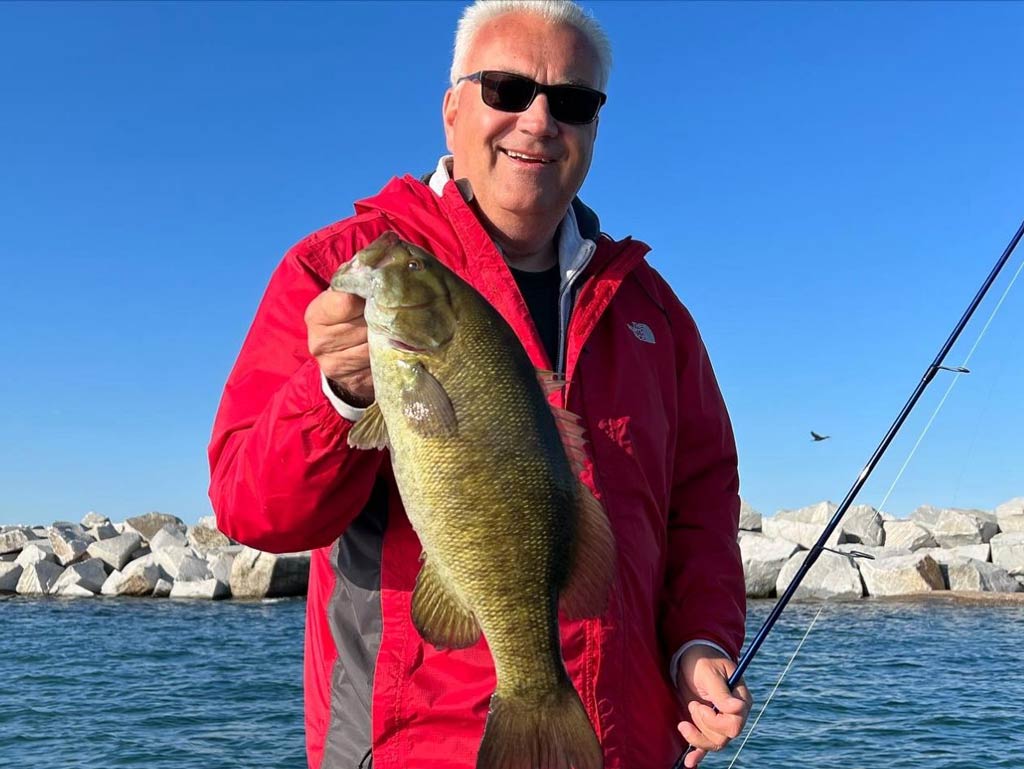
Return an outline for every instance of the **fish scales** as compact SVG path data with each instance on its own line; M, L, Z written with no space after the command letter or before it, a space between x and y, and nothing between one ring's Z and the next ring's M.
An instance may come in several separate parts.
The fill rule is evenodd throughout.
M451 399L459 426L455 436L429 437L407 431L391 438L395 473L410 520L429 555L449 578L445 580L474 611L494 656L500 693L509 679L552 677L560 660L557 638L551 639L546 622L534 617L538 607L549 603L550 585L564 582L570 534L566 511L573 509L573 481L548 404L541 399L529 361L512 369L508 364L508 345L492 321L460 324L461 347L456 361L451 347L434 362L430 372L443 384ZM401 411L399 388L384 386L377 393L384 413ZM481 382L489 382L490 398L480 403ZM372 353L378 358L399 353L384 347ZM526 596L508 589L512 579ZM467 510L480 513L467 522Z
M410 522L420 538L425 558L413 597L413 620L425 640L455 649L474 643L482 630L494 662L497 681L478 758L479 769L531 769L542 762L553 768L599 769L603 764L600 745L562 662L558 623L559 597L576 592L591 616L599 614L611 575L613 546L604 513L579 481L537 374L512 329L475 290L431 256L388 232L337 271L331 286L364 296L376 402L349 434L353 446L390 449L396 481Z

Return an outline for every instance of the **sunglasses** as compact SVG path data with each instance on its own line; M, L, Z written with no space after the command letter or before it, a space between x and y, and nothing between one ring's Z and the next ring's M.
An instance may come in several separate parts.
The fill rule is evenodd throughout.
M550 113L559 122L575 125L589 124L595 120L600 109L607 99L604 93L587 87L567 84L557 85L542 85L524 76L506 72L484 70L461 77L456 82L456 85L464 80L481 84L481 98L487 106L502 112L519 113L528 109L539 92L547 96Z

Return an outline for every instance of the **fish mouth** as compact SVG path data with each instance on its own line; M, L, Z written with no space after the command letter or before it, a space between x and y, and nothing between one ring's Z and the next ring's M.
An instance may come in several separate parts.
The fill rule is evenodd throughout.
M368 325L369 330L383 339L386 344L392 348L403 352L414 353L423 353L427 352L427 348L416 347L394 336L390 336L387 330L375 323L369 322Z
M428 301L423 303L413 304L403 304L391 306L378 304L376 305L379 310L391 311L408 310L413 310L426 308L432 305L433 301Z
M422 353L426 352L426 348L418 348L408 344L398 339L389 337L387 338L387 342L391 347L400 351L414 353Z

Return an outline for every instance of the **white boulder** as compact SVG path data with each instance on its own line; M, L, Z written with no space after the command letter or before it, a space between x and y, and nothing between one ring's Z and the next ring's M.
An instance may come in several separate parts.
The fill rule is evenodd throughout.
M917 521L909 520L886 520L883 524L885 546L896 549L916 550L929 547L934 547L936 543L929 529Z
M230 588L233 596L243 598L256 598L305 595L307 589L310 560L310 553L272 554L246 547L234 558L230 579Z
M990 541L992 562L996 565L1001 567L1015 577L1024 576L1024 532L1009 532L996 535Z
M156 584L161 578L161 571L156 565L150 565L137 570L127 575L118 570L112 572L102 586L101 591L102 595L117 596L146 596L151 594Z
M232 545L234 541L218 530L214 516L207 516L200 519L196 525L188 527L187 534L188 541L198 554L205 555L212 551Z
M886 596L903 595L945 589L945 581L939 564L927 554L912 553L908 555L897 555L873 560L861 559L858 563L868 596Z
M783 566L800 549L797 544L788 540L771 538L757 532L743 531L739 541L744 571L747 597L762 598L775 596L776 583Z
M57 580L53 587L53 594L78 594L74 592L68 593L67 588L72 585L76 585L92 593L99 593L107 577L106 565L101 559L91 558L68 566Z
M175 598L192 598L215 599L227 598L231 593L229 587L218 579L209 578L204 580L182 581L175 581L168 597Z
M1016 497L1000 504L995 508L994 513L997 519L1000 519L1007 516L1024 515L1024 497Z
M84 528L87 529L98 526L110 524L110 520L107 516L91 511L84 515L79 524Z
M931 526L931 533L938 545L947 548L956 546L987 543L998 531L998 526L993 515L978 510L942 509Z
M852 558L823 550L796 590L793 597L797 599L833 599L840 600L861 598L863 594L863 587L859 573ZM793 555L782 568L776 583L776 592L779 596L787 589L806 559L809 551L800 551Z
M48 541L44 540L37 540L28 544L19 554L15 560L16 563L26 568L33 564L46 561L56 564L57 560Z
M66 566L82 558L86 553L89 546L94 540L81 526L59 526L55 524L49 531L49 540L54 554L60 564Z
M14 562L0 562L0 593L5 592L16 592L17 586L24 569L21 565Z
M207 553L206 559L210 572L214 578L228 585L230 584L230 579L232 564L238 552L242 549L241 546L233 546L226 549Z
M1021 589L1019 583L1004 569L993 564L980 561L976 559L960 557L949 561L944 568L949 589L955 591L992 592L1008 593L1017 592Z
M149 541L151 551L157 551L169 547L188 548L188 541L186 535L181 529L170 525L164 525Z
M877 510L870 505L859 504L850 506L844 515L840 525L844 533L844 541L852 543L859 543L874 546L882 546L885 541L885 534L883 526L883 520Z
M136 531L127 531L114 537L94 542L87 548L87 554L91 557L99 558L116 570L121 570L131 560L132 554L141 546L141 537Z
M63 567L51 561L39 561L25 567L16 587L16 592L21 595L46 595L50 593L52 587L64 571Z
M146 514L126 519L124 523L125 529L137 532L144 540L149 541L165 526L170 525L184 533L187 529L185 523L178 517L168 514L156 512L151 512Z
M755 509L744 500L741 500L740 514L739 519L739 529L745 531L761 531L762 521L762 516L760 512Z
M762 518L762 532L767 536L777 539L785 539L796 543L806 549L813 547L838 508L830 502L820 502L813 505L793 510L782 510L770 517ZM842 526L838 526L832 533L826 542L826 546L831 547L846 541Z

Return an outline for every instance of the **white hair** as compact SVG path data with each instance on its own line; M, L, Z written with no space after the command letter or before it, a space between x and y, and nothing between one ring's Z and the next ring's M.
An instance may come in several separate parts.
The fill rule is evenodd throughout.
M486 23L500 16L514 13L540 16L549 22L571 26L583 35L597 55L599 81L596 87L602 91L606 88L612 64L611 44L607 36L594 17L572 0L477 0L464 10L457 27L450 77L451 85L455 86L458 78L468 73L463 72L464 63L475 36Z

